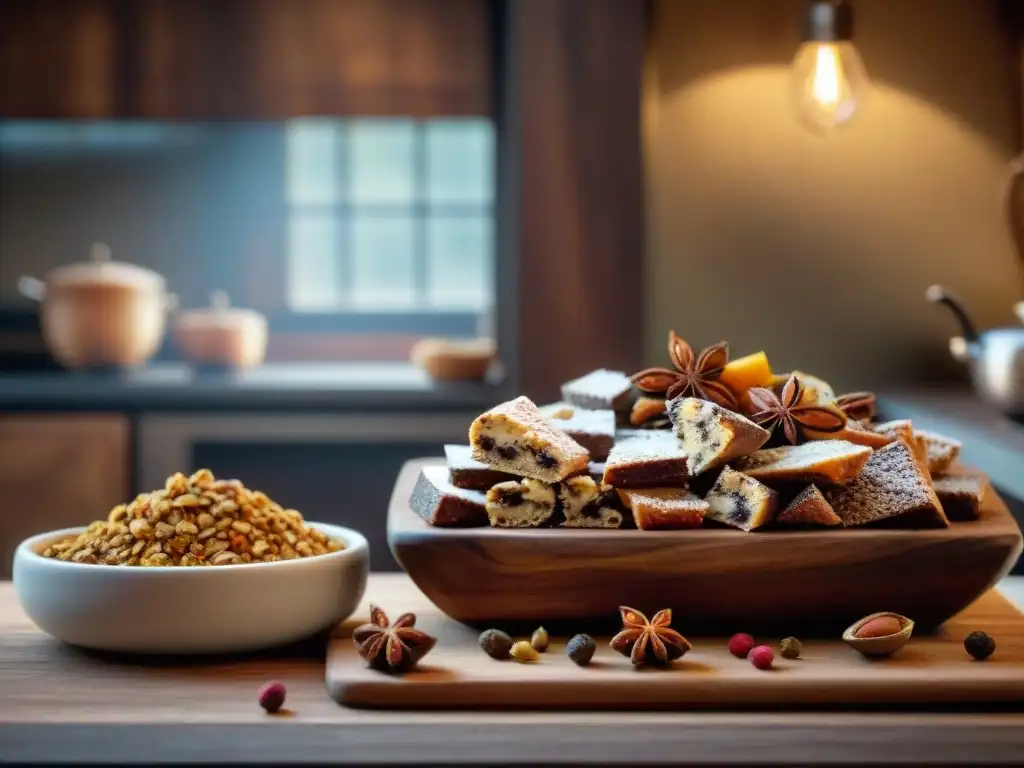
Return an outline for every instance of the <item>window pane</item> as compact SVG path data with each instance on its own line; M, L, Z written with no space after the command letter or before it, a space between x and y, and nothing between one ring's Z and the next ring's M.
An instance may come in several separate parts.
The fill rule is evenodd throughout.
M456 309L482 309L490 306L492 297L491 269L492 259L492 223L489 215L482 213L478 215L456 216L434 216L428 222L428 303L435 308Z
M366 309L409 309L416 307L417 299L414 254L414 218L409 215L372 215L355 213L351 219L352 237L352 287L351 302L354 307Z
M415 125L409 120L351 120L349 130L349 183L348 194L353 202L406 202L412 200L415 194Z
M489 202L493 199L494 175L494 135L493 126L489 120L434 120L426 126L428 198L433 202Z
M298 312L336 310L340 303L340 285L338 248L339 238L339 225L337 217L330 212L294 213L289 222L287 289L287 303L292 310Z
M338 122L319 118L289 121L286 131L286 165L288 201L293 204L321 204L335 202L340 197L339 169L340 155Z

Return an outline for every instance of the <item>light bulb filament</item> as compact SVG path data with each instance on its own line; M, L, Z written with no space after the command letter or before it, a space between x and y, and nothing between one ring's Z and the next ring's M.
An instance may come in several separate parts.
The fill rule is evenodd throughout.
M813 97L822 107L833 108L837 106L840 100L840 85L843 77L842 68L837 52L833 46L824 44L817 47L811 91Z

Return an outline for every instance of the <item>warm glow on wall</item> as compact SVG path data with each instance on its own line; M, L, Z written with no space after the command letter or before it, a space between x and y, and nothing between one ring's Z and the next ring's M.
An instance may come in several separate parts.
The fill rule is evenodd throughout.
M793 60L791 75L792 98L798 118L810 130L820 133L827 133L851 120L861 106L870 83L859 54L852 41L853 23L852 7L844 0L838 2L816 1L811 3L808 9L804 39Z

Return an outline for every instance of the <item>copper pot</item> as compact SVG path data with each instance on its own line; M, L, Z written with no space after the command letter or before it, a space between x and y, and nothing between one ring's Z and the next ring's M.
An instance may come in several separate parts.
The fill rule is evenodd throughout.
M58 267L47 273L44 280L26 276L19 279L19 290L23 295L40 303L42 332L49 351L59 363L69 368L113 366L135 366L145 363L158 349L164 337L167 312L176 305L177 297L166 292L164 278L156 272L136 265L111 260L110 248L100 242L92 246L91 260Z
M265 357L267 344L267 322L263 315L253 310L231 307L228 295L222 291L217 291L211 296L211 307L180 312L174 319L173 337L184 358L194 365L236 368L246 368L262 363Z

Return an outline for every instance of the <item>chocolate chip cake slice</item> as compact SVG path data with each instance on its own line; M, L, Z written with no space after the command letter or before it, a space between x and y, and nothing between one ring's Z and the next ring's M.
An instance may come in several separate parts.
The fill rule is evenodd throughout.
M958 474L936 476L933 480L934 489L941 503L944 512L949 520L959 522L977 520L980 515L981 503L988 484L987 478L981 475Z
M707 502L684 488L646 488L644 489L619 489L617 492L622 502L632 513L635 524L640 530L666 530L699 528L709 507Z
M684 486L688 477L687 456L679 440L670 432L663 432L657 437L632 438L618 442L614 445L606 463L602 483L617 488L664 487Z
M423 467L411 494L410 508L431 525L442 527L478 526L486 525L488 521L485 496L481 491L458 488L450 483L447 466L430 465Z
M540 481L528 478L501 483L494 486L486 493L486 512L491 526L515 528L537 527L546 522L552 517L556 506L556 492L552 486Z
M776 522L781 525L794 526L836 526L841 525L842 521L832 508L820 490L816 485L811 484L797 494L776 517Z
M514 475L493 469L482 462L475 460L472 456L471 448L467 445L445 444L444 448L451 485L459 488L486 491L495 484L517 478Z
M535 404L527 397L522 396L501 404L477 417L470 426L469 437L473 458L487 464L493 469L554 484L568 476L586 471L590 458L586 450L543 416Z
M822 440L758 450L731 463L734 468L765 483L818 483L828 485L841 485L851 482L867 463L873 452L871 448L840 440Z
M678 397L668 403L668 412L676 434L686 455L690 474L697 475L710 468L724 464L732 459L756 451L769 439L770 432L741 415L728 410L710 401L687 397Z
M705 518L749 532L770 523L777 509L778 501L778 494L753 478L726 466L719 475L717 481L704 499L710 505Z
M870 524L886 524L901 527L932 528L949 526L936 493L918 463L910 447L898 441L874 451L860 473L846 486L824 490L825 497L846 528Z
M581 377L565 383L561 388L562 398L570 404L587 409L622 411L628 410L632 396L632 383L626 373L605 369L597 369Z
M614 496L614 489L603 489L589 476L575 476L567 479L558 485L558 496L564 517L563 527L574 528L619 528L623 521L622 512L616 508L618 500Z

